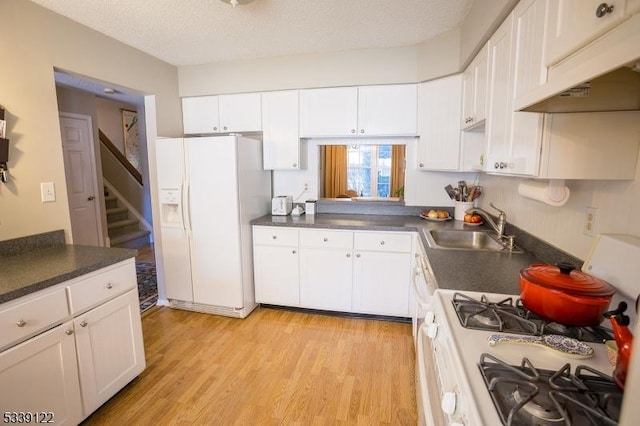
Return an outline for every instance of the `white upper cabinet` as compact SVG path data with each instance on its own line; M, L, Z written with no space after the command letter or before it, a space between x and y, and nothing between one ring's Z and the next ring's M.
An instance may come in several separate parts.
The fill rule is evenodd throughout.
M413 84L403 85L362 86L358 88L358 136L415 136L417 132L417 85Z
M300 101L300 137L324 137L347 136L355 136L357 131L358 88L354 87L343 87L341 88L334 88L303 90L299 91Z
M183 128L185 134L204 134L238 132L252 132L262 130L261 119L261 93L248 93L214 96L190 97L182 99L183 117Z
M460 163L460 139L461 133L460 124L462 89L462 75L456 75L423 83L418 86L418 130L419 134L417 164L417 170L437 170L458 171Z
M263 159L264 169L283 170L300 170L299 106L298 90L288 91L266 92L262 94Z
M183 129L185 134L196 134L220 132L219 109L218 96L205 96L201 97L191 97L182 99L183 124Z
M415 136L417 132L417 87L414 83L405 85L389 85L300 90L300 136L307 138L313 137L380 136Z
M627 14L626 6L627 0L613 0L605 2L601 0L554 0L548 2L549 9L547 26L548 30L545 51L545 62L547 66L551 66L587 44L617 25L626 18Z
M485 43L485 45L463 73L463 101L461 121L462 129L470 130L484 124L486 116L486 111L489 67L488 60L488 47Z

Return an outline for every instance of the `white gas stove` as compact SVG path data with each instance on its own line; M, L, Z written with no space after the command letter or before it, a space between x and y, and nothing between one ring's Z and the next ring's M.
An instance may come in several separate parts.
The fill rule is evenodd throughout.
M606 347L602 342L608 338L606 329L584 330L568 329L536 319L510 325L512 314L520 310L517 296L445 290L437 290L430 299L430 305L418 333L416 374L420 424L433 425L550 425L617 424L622 395L610 378L613 368L609 362ZM521 336L529 332L534 335L562 333L582 340L593 349L593 355L585 359L575 359L540 346L527 344L501 343L489 346L489 337L496 334ZM507 311L505 323L484 307L505 305ZM470 300L475 300L486 306L479 309L467 307ZM586 388L596 388L605 395L592 395ZM465 312L480 312L480 318L470 317ZM506 378L495 378L496 374L510 373ZM585 405L595 409L591 412L584 409ZM484 322L489 330L482 330ZM602 372L603 378L593 371ZM557 371L557 377L549 379ZM507 393L500 396L497 391Z

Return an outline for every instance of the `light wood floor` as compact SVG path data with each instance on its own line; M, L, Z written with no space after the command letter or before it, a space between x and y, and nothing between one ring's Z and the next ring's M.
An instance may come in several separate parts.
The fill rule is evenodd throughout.
M138 252L136 256L136 261L153 262L155 262L155 254L154 247L151 243L150 245L146 245L141 247L137 249L139 251Z
M146 352L147 368L140 376L85 421L87 425L115 424L140 425L158 424L277 425L415 425L417 421L414 379L414 354L410 324L337 317L263 308L259 308L244 320L157 307L143 314L143 328Z

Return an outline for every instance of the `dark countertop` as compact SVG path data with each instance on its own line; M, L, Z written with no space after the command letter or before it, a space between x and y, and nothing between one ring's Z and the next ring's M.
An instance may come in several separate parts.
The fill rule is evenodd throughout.
M415 216L391 215L316 214L317 215L287 216L263 216L252 221L251 225L340 229L417 232L427 255L439 288L510 294L519 294L519 273L522 268L542 261L531 253L516 239L516 245L525 250L521 253L431 249L421 231L425 229L441 228L454 229L471 229L459 221L452 220L441 222L428 221ZM489 229L483 225L474 229Z
M62 244L28 251L24 251L20 254L7 256L0 256L0 304L85 274L136 256L137 250L114 248L107 248Z

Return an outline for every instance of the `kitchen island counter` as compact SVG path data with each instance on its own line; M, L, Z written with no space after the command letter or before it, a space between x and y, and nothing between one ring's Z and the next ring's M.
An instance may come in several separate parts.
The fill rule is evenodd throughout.
M458 290L511 294L519 294L519 271L533 263L551 263L567 259L565 254L530 236L520 238L516 236L516 245L525 251L518 253L464 250L452 250L434 249L429 246L423 234L422 229L447 229L472 230L468 226L457 220L439 221L428 221L416 216L397 215L327 214L292 216L263 216L252 221L251 225L356 230L391 231L400 232L416 232L426 253L439 288ZM484 225L472 229L481 230L489 230ZM535 254L542 253L545 260ZM579 259L568 259L578 263Z
M0 259L0 303L4 303L108 266L136 256L137 250L118 248L108 248L65 244L63 233L61 240L54 230L54 233L42 234L43 239L36 236L1 242Z

